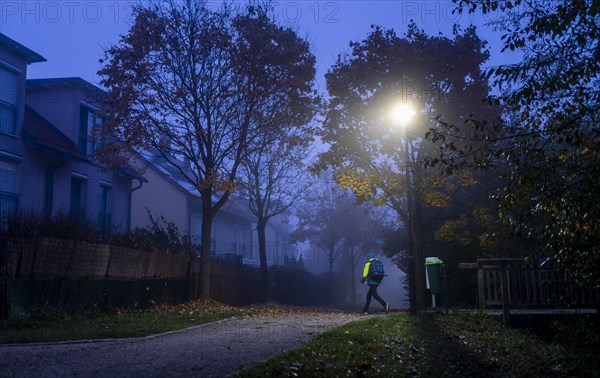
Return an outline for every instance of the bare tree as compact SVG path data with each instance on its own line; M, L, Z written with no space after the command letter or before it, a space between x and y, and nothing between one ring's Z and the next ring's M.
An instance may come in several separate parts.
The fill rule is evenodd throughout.
M291 31L275 25L260 7L250 6L243 12L226 5L212 11L204 2L189 0L152 0L133 7L134 24L117 45L107 49L100 74L103 78L101 83L108 88L111 105L105 131L117 137L102 148L98 156L106 162L113 164L128 158L127 153L133 149L140 152L155 151L195 189L201 198L202 230L201 296L209 298L211 233L213 218L238 186L238 170L245 156L264 140L264 135L277 132L280 125L274 121L288 109L280 105L286 102L302 105L306 93L311 91L315 59L309 50L308 44Z
M354 201L347 200L342 203L344 209L342 213L344 216L344 242L345 246L343 252L342 267L343 271L349 272L350 282L352 290L352 301L356 303L356 285L357 279L356 274L357 268L369 252L381 252L383 245L383 235L385 227L385 222L383 214L370 203L365 203L359 204Z
M306 142L310 139L306 138L297 139L300 135L306 131L291 127L279 140L269 143L263 143L244 160L242 171L244 178L243 186L247 187L251 211L256 216L257 222L256 228L258 237L261 275L261 294L263 302L268 298L268 273L266 239L266 228L271 218L286 213L305 198L311 179L303 162L306 151Z
M344 202L349 200L351 194L347 191L340 190L334 182L322 178L319 187L315 192L313 198L304 205L297 213L299 220L297 227L292 234L294 238L300 241L308 241L314 246L324 253L328 264L329 284L329 294L331 297L331 290L333 279L333 269L335 261L340 257L344 249L345 243L345 232L346 222Z

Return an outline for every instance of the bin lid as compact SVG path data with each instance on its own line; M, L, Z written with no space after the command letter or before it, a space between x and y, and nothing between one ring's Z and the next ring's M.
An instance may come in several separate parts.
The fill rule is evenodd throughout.
M431 265L444 264L444 262L438 258L436 257L426 257L425 260L425 265Z

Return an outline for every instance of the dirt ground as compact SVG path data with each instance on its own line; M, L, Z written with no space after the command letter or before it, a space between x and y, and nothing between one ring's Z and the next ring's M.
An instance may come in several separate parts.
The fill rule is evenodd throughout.
M141 338L18 345L0 345L0 374L3 378L14 377L161 377L223 377L266 360L273 356L296 347L311 338L330 329L357 319L361 316L353 313L314 312L268 316L257 316L229 319L172 332Z

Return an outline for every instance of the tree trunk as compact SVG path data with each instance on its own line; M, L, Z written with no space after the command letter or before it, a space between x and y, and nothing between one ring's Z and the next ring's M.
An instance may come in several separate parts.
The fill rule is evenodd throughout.
M267 222L263 220L259 220L257 224L257 230L259 246L260 270L260 299L264 304L268 299L269 288L268 271L267 259L266 242L266 224Z
M328 300L331 302L333 298L333 271L334 257L333 259L334 254L334 250L332 247L330 251L328 266L329 264L328 271Z
M201 237L202 241L201 248L200 282L201 289L200 294L201 298L206 299L210 299L210 266L211 258L210 260L211 243L213 214L210 196L208 196L208 201L203 194L202 197L202 233Z
M351 277L352 283L352 287L351 285L352 291L352 303L356 303L356 276L355 267L353 264L352 269Z
M351 281L352 299L352 303L356 303L356 274L355 251L354 247L351 247L350 259L351 275Z

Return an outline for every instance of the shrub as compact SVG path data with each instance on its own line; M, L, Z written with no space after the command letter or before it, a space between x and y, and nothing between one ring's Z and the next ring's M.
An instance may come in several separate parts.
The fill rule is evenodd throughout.
M86 216L76 215L61 213L49 217L38 214L34 212L22 212L9 217L6 222L4 227L0 229L0 235L12 237L30 238L35 237L52 237L56 238L78 240L90 242L104 242L109 243L119 231L120 226L101 224Z
M120 235L116 237L114 243L123 246L136 249L140 249L152 251L162 251L170 253L180 253L195 254L197 248L192 242L188 233L181 235L177 226L173 223L168 221L162 216L157 217L152 215L148 210L148 214L150 221L150 225L145 228L137 228L128 233Z
M173 253L195 253L195 248L189 235L180 235L178 228L171 222L167 221L163 216L155 217L148 213L151 224L145 228L137 228L130 232L122 233L119 225L108 224L95 221L91 218L78 215L73 215L62 213L48 217L32 212L27 213L19 213L8 218L4 226L0 228L0 236L22 238L49 237L84 241L95 243L103 243L137 249L152 251L161 251Z

